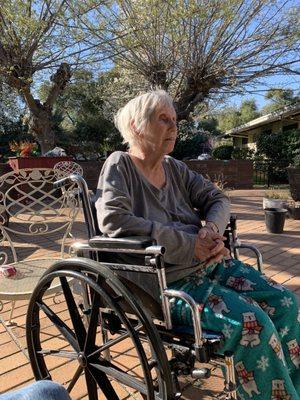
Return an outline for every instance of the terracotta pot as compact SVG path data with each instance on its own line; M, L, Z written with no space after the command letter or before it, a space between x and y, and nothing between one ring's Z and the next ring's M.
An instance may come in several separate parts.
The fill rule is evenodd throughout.
M14 171L18 171L20 169L49 168L53 168L55 164L61 161L72 161L74 157L66 156L63 156L59 157L10 157L8 162L11 167Z

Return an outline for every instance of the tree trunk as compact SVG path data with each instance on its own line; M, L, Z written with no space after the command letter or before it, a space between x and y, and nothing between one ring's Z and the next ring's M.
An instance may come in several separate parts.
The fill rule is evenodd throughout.
M175 103L177 114L178 121L185 120L189 120L190 116L194 110L196 106L208 98L212 89L221 88L220 77L216 76L212 76L208 79L204 79L205 73L202 71L194 71L194 75L186 76L184 84L181 91L177 96Z
M55 145L55 132L53 131L52 118L53 106L57 98L63 91L70 80L71 76L70 66L66 63L62 63L54 75L49 78L52 84L48 95L46 101L42 104L39 100L34 98L31 92L30 82L24 82L21 69L15 69L14 74L9 77L8 82L9 85L17 89L24 99L24 100L27 105L30 112L29 125L30 131L40 145L42 154L45 154L47 151L52 150ZM33 71L28 75L32 82L32 77Z
M190 116L195 109L196 105L204 101L209 95L209 90L201 90L188 87L183 91L182 91L175 102L174 102L177 113L177 117L178 121L189 120Z
M48 110L44 108L42 104L40 104L38 100L35 100L38 107L34 110L30 109L30 114L29 125L30 131L36 139L39 144L40 144L41 150L42 155L48 151L53 149L55 145L55 134L52 127L52 109Z

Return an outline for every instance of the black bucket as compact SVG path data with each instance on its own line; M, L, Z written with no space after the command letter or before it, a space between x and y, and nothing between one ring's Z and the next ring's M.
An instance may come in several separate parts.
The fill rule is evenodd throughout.
M286 216L287 210L282 208L267 208L263 211L265 211L265 219L267 231L270 233L282 233L283 231Z

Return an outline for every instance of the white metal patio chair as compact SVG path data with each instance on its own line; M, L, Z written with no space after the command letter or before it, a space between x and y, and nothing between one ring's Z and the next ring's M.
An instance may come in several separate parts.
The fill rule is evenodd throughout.
M53 249L58 246L60 250L60 257L55 258L63 258L66 254L66 240L70 233L74 221L79 211L79 204L78 197L74 191L76 185L71 185L63 191L54 188L53 183L58 179L53 169L25 169L17 171L10 172L0 177L0 266L13 266L16 270L16 274L10 277L0 276L0 313L11 303L9 317L6 321L0 316L0 321L20 349L26 354L11 328L13 324L12 319L16 301L29 299L34 288L42 275L53 261ZM49 294L59 292L60 285L58 280L49 289ZM50 250L52 255L45 259L45 253ZM9 224L5 217L9 215Z
M73 173L76 173L82 176L83 176L83 168L77 163L73 161L62 161L57 163L56 163L53 168L55 175L58 180L66 177Z

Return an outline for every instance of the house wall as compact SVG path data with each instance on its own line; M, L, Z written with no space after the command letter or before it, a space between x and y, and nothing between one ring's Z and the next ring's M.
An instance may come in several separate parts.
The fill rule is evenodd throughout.
M256 150L256 144L257 136L261 133L268 131L275 133L280 131L286 126L297 123L298 125L298 129L300 129L300 122L293 120L290 119L286 120L281 120L272 122L256 128L250 129L246 131L233 136L233 145L236 147L247 147ZM242 140L243 138L248 138L248 143L243 145Z

